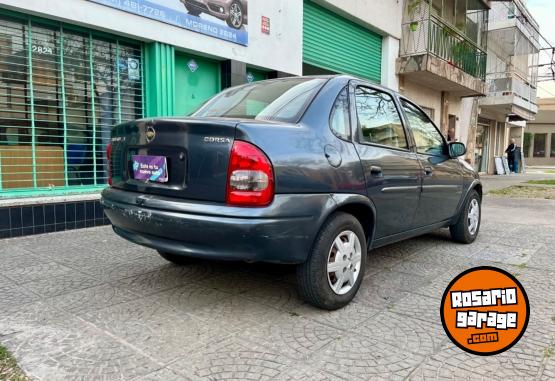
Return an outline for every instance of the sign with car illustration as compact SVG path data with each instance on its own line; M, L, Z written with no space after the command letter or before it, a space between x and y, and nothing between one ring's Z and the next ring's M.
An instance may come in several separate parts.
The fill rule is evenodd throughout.
M170 24L189 30L242 45L248 45L248 34L247 30L248 14L248 0L121 0L88 0L90 1Z

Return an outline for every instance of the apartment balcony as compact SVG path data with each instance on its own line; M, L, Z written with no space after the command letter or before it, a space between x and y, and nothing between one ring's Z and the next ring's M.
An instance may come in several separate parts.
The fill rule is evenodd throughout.
M490 12L488 24L488 53L486 74L487 96L480 100L481 109L484 114L497 120L504 120L508 115L511 120L533 120L538 109L536 100L539 52L540 48L538 26L521 1L516 0L493 3Z
M409 80L438 90L456 93L461 96L476 96L485 94L486 53L441 21L432 17L427 20L420 21L416 26L416 31L411 30L415 25L410 23L403 25L403 34L400 55L397 61L396 69L398 74L403 76Z
M534 120L538 111L537 100L537 89L528 82L515 73L501 73L497 74L487 74L487 96L480 99L480 105L482 114L496 120L504 120L508 116L512 121L523 120L527 121Z
M486 94L485 78L486 74L486 34L487 8L483 2L478 1L436 0L407 0L402 25L402 38L399 56L396 63L396 73L409 81L442 91L450 92L460 96L477 96ZM460 17L450 20L441 16L452 8L459 9ZM474 9L466 8L470 3L474 4ZM458 13L450 10L449 14Z

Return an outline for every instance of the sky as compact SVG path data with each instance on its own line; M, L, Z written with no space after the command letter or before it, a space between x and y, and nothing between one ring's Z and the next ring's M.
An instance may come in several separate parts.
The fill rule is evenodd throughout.
M540 27L540 33L549 41L552 46L555 46L555 24L554 20L555 10L555 0L525 0L526 5L532 15L538 23ZM538 97L555 97L555 81L550 81L548 82L542 82L538 83ZM549 57L544 53L540 53L540 60L544 61ZM546 45L542 40L542 48Z

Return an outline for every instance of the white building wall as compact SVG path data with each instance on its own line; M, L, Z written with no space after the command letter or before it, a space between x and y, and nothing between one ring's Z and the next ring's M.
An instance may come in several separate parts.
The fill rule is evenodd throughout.
M400 90L399 89L399 82L398 77L396 73L396 67L395 63L399 53L400 44L399 40L391 36L387 36L382 38L382 50L381 73L381 84L396 91Z
M406 80L400 89L401 93L420 106L432 109L434 110L434 122L438 127L440 126L441 110L441 92Z
M390 36L400 40L402 32L401 32L403 0L316 0L315 2L332 9L335 8L340 11L338 13L348 18L355 17L359 23L380 34L386 36Z
M178 48L202 53L217 58L233 59L253 65L297 75L302 75L302 46L303 0L250 0L248 5L249 21L248 27L249 39L248 46L243 46L187 30L157 21L84 0L0 0L0 5L22 12L50 18L144 41L157 41L173 45ZM270 35L262 34L261 29L261 16L269 17L271 25Z

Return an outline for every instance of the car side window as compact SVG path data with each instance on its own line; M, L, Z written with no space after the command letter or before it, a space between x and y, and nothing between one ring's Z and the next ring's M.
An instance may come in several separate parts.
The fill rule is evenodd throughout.
M346 86L339 94L336 99L332 108L330 115L330 127L334 133L334 134L343 139L350 139L350 123L349 112L348 89Z
M444 153L444 141L442 136L426 114L410 103L401 99L401 103L411 129L416 143L417 152L422 154L443 155Z
M400 116L393 99L389 94L370 88L360 86L356 88L355 97L359 136L361 143L366 143L377 144L397 148L408 149L407 140Z

